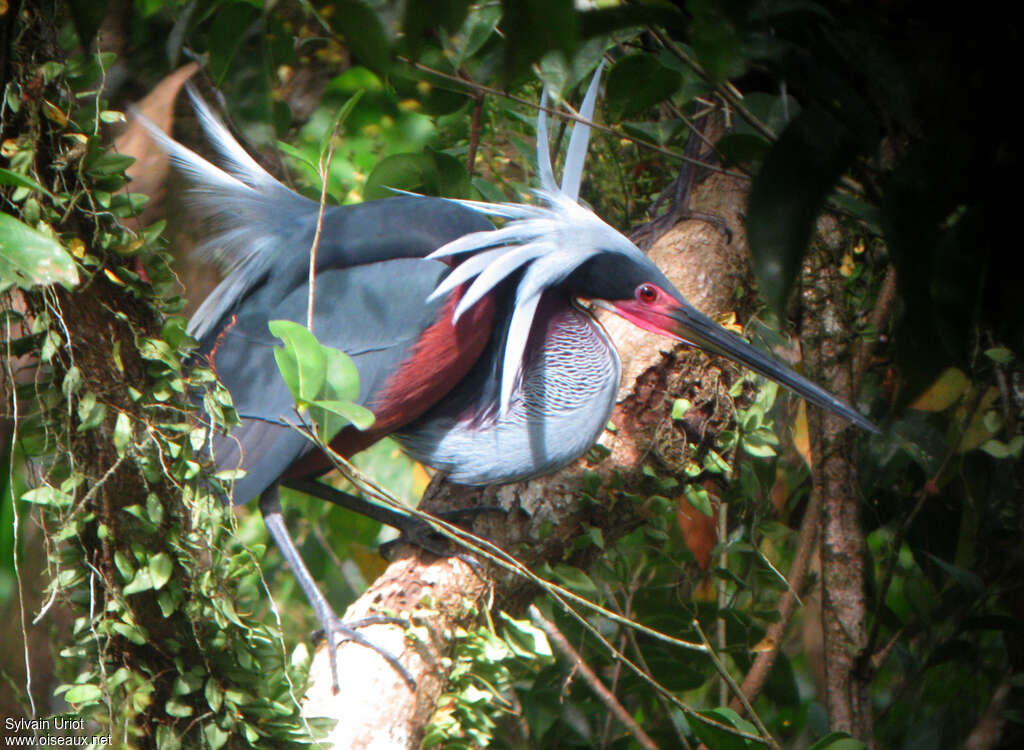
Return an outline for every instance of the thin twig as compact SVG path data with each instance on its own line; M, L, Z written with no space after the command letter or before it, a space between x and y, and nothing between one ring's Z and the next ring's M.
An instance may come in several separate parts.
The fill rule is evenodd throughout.
M545 631L552 643L571 663L598 698L630 733L642 747L652 750L657 750L657 746L653 741L634 720L617 699L604 685L578 652L574 649L555 624L545 619L534 604L528 609L532 622Z
M717 589L716 638L719 651L723 651L728 643L726 624L724 615L727 605L727 580L719 575ZM723 570L728 570L728 502L720 502L718 507L717 532L720 546L719 565ZM728 698L728 685L724 673L723 679L719 684L719 704L724 705Z
M12 500L12 551L13 567L16 583L19 613L19 622L23 645L26 674L25 691L29 701L31 716L36 717L36 708L32 691L32 676L29 641L26 626L24 591L20 565L20 551L21 541L19 537L20 525L18 502L14 490L14 449L18 442L19 410L17 387L12 367L13 356L11 350L11 316L5 316L5 339L6 351L4 359L11 396L12 408L11 446L8 464L8 485Z
M329 147L326 157L322 157L318 166L322 183L315 232L309 254L307 317L307 329L314 334L313 326L314 322L315 286L317 252L321 236L326 204L330 165L334 154L334 148L333 144Z
M767 743L774 750L781 750L779 744L771 734L744 694L742 690L732 677L728 670L715 652L701 627L698 619L694 618L692 624L707 647L709 657L718 671L728 683L730 687L761 734L760 740Z

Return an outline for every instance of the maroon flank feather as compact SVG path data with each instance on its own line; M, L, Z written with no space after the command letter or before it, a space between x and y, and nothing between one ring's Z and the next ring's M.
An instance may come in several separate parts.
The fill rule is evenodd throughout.
M361 451L420 416L444 397L470 370L482 353L491 336L495 309L494 295L487 295L461 316L457 324L452 325L452 314L464 291L464 286L451 294L432 325L426 329L412 348L411 353L369 405L376 416L375 424L365 432L347 426L333 440L331 446L338 454L347 458ZM330 462L319 450L291 466L284 477L306 478L320 475L331 468Z

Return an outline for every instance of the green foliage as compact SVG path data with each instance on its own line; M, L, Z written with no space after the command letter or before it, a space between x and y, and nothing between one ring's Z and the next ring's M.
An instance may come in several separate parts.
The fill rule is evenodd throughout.
M498 635L492 628L481 626L473 630L460 629L452 635L453 666L450 673L448 691L441 696L438 707L427 726L423 741L423 748L443 747L447 749L458 750L492 746L500 719L515 714L518 700L514 695L514 688L555 661L546 636L528 621L514 619L502 613L502 634Z
M308 410L317 427L318 433L323 441L328 443L345 425L352 424L364 431L375 421L373 413L355 402L359 394L359 382L358 373L350 358L343 352L320 344L312 333L302 325L289 320L276 320L269 323L270 332L283 340L286 346L275 348L274 354L281 374L293 395L300 413Z
M47 594L75 612L71 636L59 651L60 699L123 747L222 747L233 737L233 746L265 747L310 743L318 730L299 718L298 701L307 664L287 655L278 626L265 623L266 591L258 555L238 539L223 482L203 474L210 431L235 422L230 399L211 373L189 358L196 344L186 333L160 226L134 232L118 221L136 215L143 201L122 191L129 160L103 146L98 125L116 119L97 98L95 83L111 60L93 54L41 65L48 77L41 97L34 101L8 97L3 132L12 134L3 151L11 167L2 174L5 208L21 216L0 215L0 233L18 246L4 253L22 301L14 306L9 285L4 299L5 351L36 354L34 379L17 387L23 411L17 425L18 446L39 463L42 478L17 501L23 512L32 508L46 529L51 578ZM201 394L210 424L199 424L189 394ZM33 286L55 280L80 283L73 293Z

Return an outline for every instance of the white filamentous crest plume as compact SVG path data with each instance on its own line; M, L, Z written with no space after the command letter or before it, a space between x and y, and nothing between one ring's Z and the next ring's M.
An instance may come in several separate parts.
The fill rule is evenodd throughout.
M455 202L489 216L506 219L505 225L499 229L465 235L431 253L430 259L475 253L457 265L431 295L431 299L440 298L466 282L472 282L453 313L454 321L507 277L525 267L517 287L514 311L507 333L501 378L500 413L507 413L521 370L535 311L544 291L559 284L578 267L599 253L614 252L642 257L641 251L624 236L578 202L578 198L591 126L580 120L574 124L566 155L561 187L556 184L549 150L545 91L541 99L537 123L537 165L541 187L532 191L538 204L501 203L461 200ZM586 122L593 118L603 63L594 74L579 112L580 118Z

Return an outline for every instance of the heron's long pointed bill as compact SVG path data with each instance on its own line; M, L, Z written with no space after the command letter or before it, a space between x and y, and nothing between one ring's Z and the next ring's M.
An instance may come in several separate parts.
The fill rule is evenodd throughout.
M875 433L879 433L879 428L846 403L819 386L766 355L688 305L677 306L674 302L655 310L632 301L612 305L614 312L647 330L677 339L710 352L725 356L790 389L812 404L836 413L862 428Z

